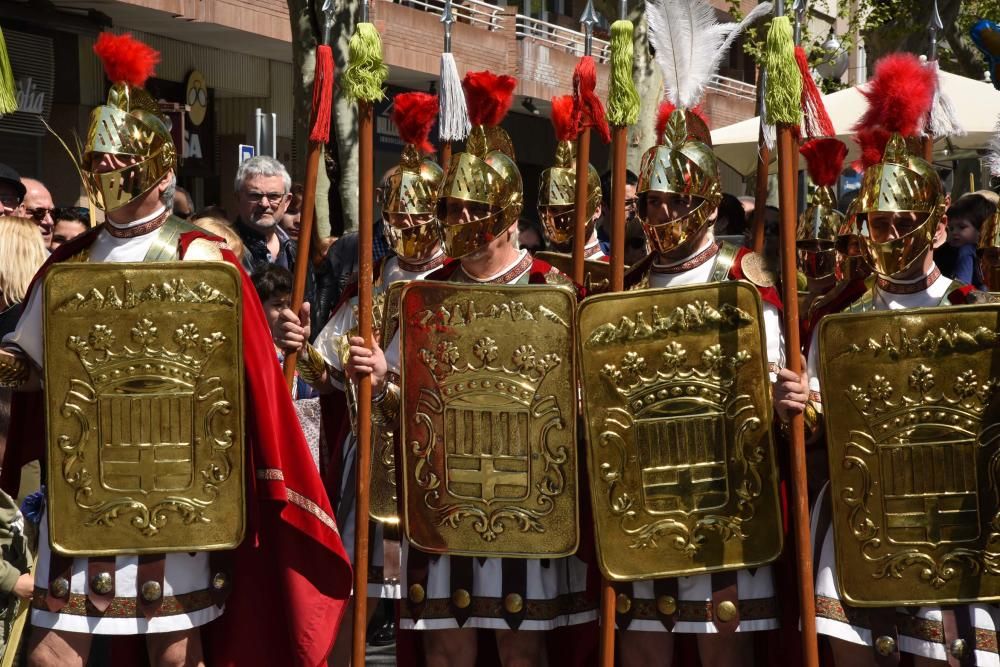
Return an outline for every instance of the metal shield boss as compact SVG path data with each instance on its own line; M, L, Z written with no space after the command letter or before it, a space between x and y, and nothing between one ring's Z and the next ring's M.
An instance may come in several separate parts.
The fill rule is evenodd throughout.
M857 606L956 604L1000 599L1000 438L1000 406L997 389L1000 384L1000 304L833 315L822 320L819 329L820 375L831 477L830 490L839 590L844 601Z
M245 524L244 418L241 281L237 268L223 262L59 264L52 267L44 278L44 360L47 436L48 521L52 548L68 555L100 555L197 551L235 548L243 539Z
M777 482L778 476L771 432L772 407L760 296L751 284L734 281L667 289L652 289L587 298L580 306L577 324L584 412L587 426L588 458L599 567L606 578L615 581L652 579L759 566L776 559L782 548L782 527Z
M539 558L567 556L575 551L579 540L575 424L576 391L573 340L575 293L564 287L468 285L418 281L404 287L400 309L402 368L402 437L403 523L407 538L419 549L430 552L480 556Z

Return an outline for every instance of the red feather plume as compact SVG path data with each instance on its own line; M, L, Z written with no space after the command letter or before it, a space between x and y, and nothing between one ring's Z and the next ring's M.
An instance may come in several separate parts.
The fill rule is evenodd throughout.
M438 96L420 92L408 92L395 95L391 119L397 127L401 138L405 143L415 145L419 151L426 154L434 152L434 147L428 139L431 130L438 115Z
M160 61L160 53L148 45L132 37L129 33L118 35L108 32L103 32L98 37L93 49L101 60L108 79L115 83L126 83L134 87L142 87L154 73L156 64Z
M855 136L855 140L859 145L861 152L859 159L852 163L852 167L858 172L881 161L891 134L888 130L878 127L860 129Z
M574 141L579 133L579 127L574 114L574 101L573 96L569 95L552 97L552 123L554 127L557 141Z
M667 124L671 115L676 108L674 104L668 100L664 100L658 109L656 123L655 127L657 142L661 144L663 143ZM700 105L688 110L688 111L702 120L707 126L708 122Z
M585 55L580 58L574 70L573 80L574 86L574 94L573 98L577 108L574 114L581 128L586 127L591 127L596 129L604 143L610 143L611 138L610 131L604 107L595 92L597 79L596 65L593 58Z
M836 184L843 167L843 163L848 151L847 146L841 141L832 137L811 139L801 146L799 150L806 160L808 172L813 183L818 186L831 186Z
M909 53L895 53L884 57L876 64L874 78L860 91L867 99L869 108L853 128L856 132L873 127L879 127L890 133L897 132L906 137L915 136L922 131L932 105L935 83L934 72L921 63L917 56Z
M469 118L472 125L497 126L508 112L513 100L513 92L516 85L516 79L506 75L496 75L489 71L468 72L462 82L466 97Z

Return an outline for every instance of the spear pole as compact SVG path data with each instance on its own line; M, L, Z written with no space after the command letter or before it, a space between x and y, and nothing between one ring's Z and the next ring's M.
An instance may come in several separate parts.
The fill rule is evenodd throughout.
M638 94L632 76L634 53L633 33L635 28L628 18L627 0L619 0L619 19L612 24L611 33L609 98L607 107L612 139L611 246L611 290L617 292L624 290L625 225L626 221L625 200L628 126L637 122L640 107ZM610 581L602 576L600 595L600 667L614 667L616 611L616 595Z
M938 59L938 33L944 29L943 23L939 13L937 0L934 0L930 18L928 25L929 45L928 58L928 66L936 68L936 62ZM934 137L929 127L925 131L924 135L921 140L921 144L923 157L927 162L933 162L933 153ZM939 86L940 82L935 71L935 85Z
M801 121L801 75L795 60L791 26L784 12L784 1L775 2L775 14L767 37L766 54L769 87L766 105L768 120L776 125L778 161L783 317L786 367L798 376L802 374L802 358L799 336L799 321L796 274L796 226L797 222L796 191L798 160L795 132ZM803 657L805 667L818 667L819 663L815 616L815 603L805 451L804 422L802 413L792 416L789 429L793 492L793 519Z
M325 0L322 7L323 22L324 26L321 41L316 50L316 61L314 73L310 139L300 224L300 230L296 254L295 271L290 309L297 314L303 303L307 273L310 267L310 245L315 224L315 204L318 173L325 145L329 140L332 104L334 66L332 52L329 43L334 16L333 0ZM283 373L290 392L293 388L298 351L287 353L284 362Z
M765 214L768 186L768 170L771 159L771 151L765 139L764 97L767 84L766 70L761 66L758 76L758 82L757 109L760 120L758 142L757 165L755 175L754 206L751 224L751 232L752 250L757 253L763 253L765 238Z
M373 136L373 104L384 97L382 87L388 72L383 60L381 40L375 26L369 22L368 0L361 0L361 15L349 45L349 64L344 76L346 94L356 101L358 116L359 183L358 276L358 321L359 335L370 350L373 346L372 326L373 212L374 207ZM352 637L352 665L360 667L365 664L369 535L369 495L372 423L371 418L372 385L370 374L358 377L358 406L357 427L354 590L354 607Z
M441 56L440 75L438 132L440 144L439 163L446 171L450 165L452 152L452 142L464 140L470 128L465 98L452 49L452 31L455 20L452 8L452 0L445 0L441 21L444 27L444 42Z
M441 21L444 26L444 38L443 53L451 54L452 46L452 27L455 21L452 9L452 0L445 0L444 10L442 14ZM442 135L441 140L439 165L444 169L447 170L450 164L452 152L451 137L447 138ZM445 77L442 72L442 79Z
M590 125L584 123L578 136L576 155L574 212L575 216L575 226L572 255L573 261L573 270L572 279L577 285L585 284L585 259L586 231L588 220L588 181L590 156ZM591 0L588 1L580 21L584 32L584 58L592 57L593 28L598 19Z

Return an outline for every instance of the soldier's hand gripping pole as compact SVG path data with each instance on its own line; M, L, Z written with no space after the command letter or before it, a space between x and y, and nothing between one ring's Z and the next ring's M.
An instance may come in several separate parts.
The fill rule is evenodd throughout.
M640 107L639 98L632 75L634 49L633 42L633 24L629 21L626 0L619 0L619 19L611 25L611 39L609 95L607 109L612 138L611 249L611 291L620 291L624 289L625 224L626 220L625 198L628 126L637 122ZM614 667L615 614L615 592L608 580L602 578L600 598L600 667Z
M782 16L784 3L779 0L775 5L775 15L768 34L765 53L768 81L766 105L768 121L776 125L779 174L779 197L784 339L786 367L798 376L802 374L797 293L796 236L797 211L796 194L798 155L794 132L801 120L801 77L795 60L791 26L787 16ZM819 667L818 648L815 621L815 602L805 455L804 423L802 413L792 416L789 430L793 491L793 512L798 592L800 609L803 664L809 667Z
M359 333L368 348L373 346L372 328L373 222L374 195L373 186L373 104L383 97L383 84L387 75L387 69L382 59L382 44L375 26L368 21L367 0L362 0L361 16L349 45L349 63L344 76L345 93L357 102L358 117L359 169L358 317ZM372 426L371 412L372 388L370 376L364 375L358 381L357 456L355 526L354 607L352 641L352 665L359 667L365 665L368 557L369 493Z
M328 44L333 20L332 0L326 0L323 5L324 28L322 43L317 46L312 103L310 140L297 251L291 305L292 312L298 314L303 304L307 274L310 264L310 242L313 236L317 177L324 148L329 139L332 105L334 70L332 51ZM284 377L291 392L299 352L287 353L284 363Z

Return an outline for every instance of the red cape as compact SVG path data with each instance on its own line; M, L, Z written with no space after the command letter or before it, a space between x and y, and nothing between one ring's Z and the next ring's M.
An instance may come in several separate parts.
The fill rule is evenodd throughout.
M251 281L232 252L223 248L224 259L239 268L242 281L244 350L246 393L247 536L233 554L233 584L224 615L202 628L207 663L215 666L267 664L312 667L325 665L353 585L351 571L325 492L302 432L276 357L264 314ZM9 436L0 483L7 492L16 494L22 464L45 456L42 392L21 392L13 395ZM57 250L35 276L28 294L52 264L65 260L91 244L97 236L96 228ZM194 239L222 240L201 231L191 231L180 236L181 257Z

